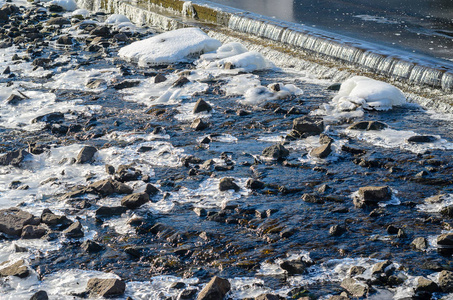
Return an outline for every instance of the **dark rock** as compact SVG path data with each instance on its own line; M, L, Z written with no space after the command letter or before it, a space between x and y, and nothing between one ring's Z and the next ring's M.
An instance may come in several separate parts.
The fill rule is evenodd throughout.
M331 90L336 91L340 90L341 86L341 83L335 83L327 87L327 90Z
M137 193L126 196L121 200L121 205L126 207L130 209L135 209L139 207L148 202L149 202L149 195L144 192L140 192L142 193Z
M47 229L44 228L44 227L33 225L27 225L22 229L21 238L24 239L37 239L42 237L47 234Z
M453 273L452 271L444 270L440 272L438 279L438 285L444 293L452 293L453 291Z
M287 157L289 154L289 150L287 150L284 146L280 144L276 144L268 147L263 150L262 155L268 157L276 159L279 159Z
M95 212L96 217L108 217L120 215L126 212L127 210L127 208L122 206L110 207L104 206L100 206Z
M452 218L453 216L453 205L448 205L450 206L443 207L440 211L441 214L447 217L448 217Z
M98 88L102 85L106 83L106 81L102 79L90 79L86 85L87 88L92 89L96 89Z
M90 31L90 35L104 37L109 37L111 34L109 27L105 26L99 26Z
M284 300L285 298L278 296L280 295L268 294L263 294L259 296L254 298L254 300Z
M398 228L393 225L388 225L386 229L388 234L398 234L399 228Z
M57 40L56 43L62 45L72 45L73 43L73 41L71 37L67 35L62 35L64 36L60 36Z
M331 143L334 141L331 137L323 133L321 133L319 139L320 144L323 145Z
M387 201L391 199L392 193L388 186L382 186L378 187L372 186L363 187L359 188L358 197L354 197L354 205L359 208L366 206L373 206L377 205L380 201Z
M12 165L13 166L19 166L22 161L26 158L26 156L30 155L31 154L24 150L17 150L15 151L9 152L4 155L0 157L0 166Z
M415 238L411 243L411 246L416 249L419 250L426 250L428 246L428 242L427 242L426 238L422 237L417 237L419 238Z
M349 269L349 274L352 276L362 275L366 270L366 268L361 266L354 266Z
M5 101L6 104L12 105L16 105L23 101L24 100L28 98L23 96L24 95L11 94Z
M118 181L111 179L104 179L106 180L102 180L95 182L88 186L88 190L91 191L98 193L105 196L111 195L115 193L120 194L131 194L133 191L133 189L127 185Z
M51 123L56 123L63 122L64 120L64 114L60 112L55 112L40 116L39 116L32 120L31 123L43 122L53 124Z
M441 291L438 285L434 282L433 281L423 277L418 277L417 282L416 292L420 291L424 291L432 293L441 292Z
M392 274L394 270L394 266L392 266L392 262L388 260L381 262L375 264L372 269L371 273L374 274L385 273L386 275L390 275Z
M185 84L190 83L190 80L188 79L184 76L180 76L173 84L172 87L183 87Z
M219 190L222 191L233 190L237 193L240 189L240 187L234 182L234 178L225 177L227 178L222 178L219 183Z
M68 228L73 222L63 215L57 215L53 213L48 209L45 209L42 213L41 218L41 222L45 224L54 229L60 229L60 230Z
M280 264L280 267L287 272L290 276L298 274L302 274L306 269L310 265L306 262L301 260L296 260L298 261L285 261Z
M193 113L208 112L212 111L212 106L208 103L202 99L199 99L196 103L193 110Z
M113 88L117 90L121 90L127 88L135 87L139 85L142 82L138 80L125 80L121 82L114 85L113 84Z
M145 188L145 193L149 195L150 196L151 196L155 195L159 193L159 189L158 189L152 184L148 183Z
M211 279L211 280L202 290L198 295L196 299L199 300L219 300L223 299L225 295L230 291L231 286L228 280L216 276Z
M51 59L47 58L36 58L32 63L33 66L37 66L44 67L51 63L52 61Z
M7 75L11 73L10 65L9 67L8 65L2 73L3 75Z
M121 182L135 181L139 179L142 175L142 172L131 165L120 165L117 169L117 170L115 174L115 179Z
M347 278L342 281L341 286L342 287L350 294L354 297L358 297L359 298L364 297L368 294L369 290L369 286L364 283L360 282L355 279L351 278Z
M88 241L83 242L81 246L81 247L85 252L92 253L96 253L101 251L104 250L105 247L91 240L86 240Z
M77 157L76 163L80 164L87 163L91 162L97 150L95 147L91 146L84 146L79 153Z
M354 155L362 155L366 153L366 150L361 149L348 145L342 145L342 146L341 150L345 152L350 153Z
M312 149L310 153L311 156L323 159L327 157L332 151L331 147L331 143L328 143L316 148Z
M364 130L368 131L372 130L377 131L382 130L388 127L388 125L378 121L363 121L355 123L348 127L348 129L353 130Z
M205 122L200 118L196 118L198 119L194 120L190 126L190 128L195 129L193 130L199 131L203 130L209 127L209 124Z
M155 84L163 82L167 80L167 78L162 74L160 73L156 75L154 79L154 82Z
M246 183L246 187L250 189L255 190L263 189L265 186L264 182L255 179L249 178Z
M105 167L106 173L110 175L113 175L115 173L115 169L112 165L106 164Z
M315 118L306 116L299 118L293 120L293 130L297 132L300 136L300 137L304 137L321 134L324 130L324 125L322 119Z
M319 196L315 194L310 194L306 193L301 196L303 197L301 197L304 202L311 203L321 204L325 203L324 198Z
M47 21L47 25L70 25L71 23L69 19L64 17L56 17L52 18Z
M87 284L87 290L91 295L96 296L107 297L118 296L124 294L126 286L125 282L119 279L110 278L108 279L94 278L90 278Z
M346 232L346 228L342 226L338 225L333 225L329 230L329 234L333 236L340 236Z
M437 138L433 136L420 135L418 136L413 136L409 138L408 138L407 142L410 143L431 143L436 141L437 139Z
M206 209L197 207L198 208L194 208L193 210L199 217L203 217L207 216L207 212Z
M80 222L78 221L76 222L75 222L67 228L64 232L65 236L68 238L80 238L84 236L83 228Z
M36 292L30 299L31 300L49 300L48 295L46 291L41 290L41 291Z
M176 299L177 300L191 300L195 299L195 296L198 291L199 290L193 289L188 289L181 291L178 295Z
M10 235L15 236L20 236L24 227L27 225L39 225L39 218L37 218L31 214L27 212L21 210L17 208L11 207L13 208L4 209L0 210L0 232Z
M15 276L20 278L24 278L30 275L28 274L30 273L28 268L25 264L24 260L21 259L7 267L2 268L2 265L0 265L0 277Z

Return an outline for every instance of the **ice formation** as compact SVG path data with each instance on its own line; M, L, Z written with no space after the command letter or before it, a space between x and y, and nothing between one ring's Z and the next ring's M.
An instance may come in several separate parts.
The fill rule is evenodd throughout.
M283 99L295 95L300 95L304 92L299 88L292 84L282 85L284 84L276 84L280 87L278 90L274 90L270 84L268 87L260 86L251 88L246 91L244 95L244 99L241 102L245 104L254 105L258 105L266 101L279 99Z
M225 58L217 61L217 66L224 66L229 63L236 69L247 72L251 72L263 70L270 69L274 67L273 63L264 58L260 53L256 52L247 52Z
M77 5L75 1L73 0L54 0L50 2L50 4L57 5L68 11L74 11L77 9Z
M106 19L105 23L108 24L115 24L127 22L130 23L131 21L125 15L119 14L112 14Z
M120 49L119 56L131 61L137 62L141 66L166 65L179 62L185 62L203 53L215 51L221 46L221 42L208 36L201 30L197 28L185 28L163 33L141 41L133 43Z
M218 50L214 53L209 53L201 55L200 60L201 61L210 61L222 59L240 54L244 53L249 51L240 43L236 42L232 42L223 45L217 49Z

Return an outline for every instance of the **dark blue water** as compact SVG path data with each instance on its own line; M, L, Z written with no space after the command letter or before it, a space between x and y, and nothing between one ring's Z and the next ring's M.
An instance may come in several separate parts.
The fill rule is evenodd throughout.
M338 34L423 55L439 58L453 60L453 1L449 0L376 0L372 1L364 0L320 0L316 1L310 0L210 0L213 2L257 13L275 18L325 30Z

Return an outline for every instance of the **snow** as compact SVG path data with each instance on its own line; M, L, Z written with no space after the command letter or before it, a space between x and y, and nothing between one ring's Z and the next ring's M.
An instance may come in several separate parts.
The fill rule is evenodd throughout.
M197 28L184 28L164 33L141 41L135 42L120 49L119 56L123 58L134 62L138 62L139 66L143 67L148 66L166 65L179 62L186 62L203 53L215 51L221 46L221 42L208 36L201 30Z
M112 14L106 19L105 23L108 24L113 24L126 23L124 22L130 23L131 21L125 15L119 14Z
M406 98L402 91L395 87L387 83L362 76L355 76L342 83L341 87L337 95L333 98L333 102L336 103L338 110L343 111L348 111L353 110L357 107L361 106L365 109L384 110L389 110L394 106L402 105L406 102Z
M254 105L258 105L267 101L279 99L284 99L288 97L293 96L302 95L303 91L299 88L292 84L282 85L284 84L278 84L281 90L277 91L270 88L271 86L270 84L268 87L260 86L251 88L246 91L244 95L244 99L241 101L243 104Z
M57 5L68 11L73 11L77 9L77 5L75 1L73 0L54 0L49 3L52 4Z
M82 16L85 18L89 16L90 14L90 12L88 10L84 9L76 9L78 10L74 10L71 14L73 16L81 15Z
M236 55L217 61L217 65L220 67L226 65L224 64L230 63L236 69L246 72L251 72L269 69L273 68L275 66L271 62L264 58L262 54L253 51L251 52L247 52Z
M248 52L247 48L240 43L236 42L230 42L219 47L215 53L209 53L201 55L200 60L201 61L210 61L222 59L226 58L247 52Z

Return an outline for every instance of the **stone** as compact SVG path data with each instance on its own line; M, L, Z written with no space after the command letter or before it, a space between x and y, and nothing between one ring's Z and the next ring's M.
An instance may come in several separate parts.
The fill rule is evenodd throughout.
M369 287L364 283L362 283L352 278L347 278L342 281L341 286L343 288L350 294L354 297L358 297L359 298L364 297L368 294L369 290Z
M278 296L280 295L268 294L262 294L262 295L255 297L254 300L281 300L285 299L285 298Z
M335 83L327 87L327 90L337 91L340 90L341 86L341 83Z
M64 114L60 112L54 112L52 113L51 113L39 116L35 118L31 121L32 123L43 122L52 124L54 123L58 123L64 121Z
M240 187L234 182L234 178L225 177L227 178L222 178L219 183L219 190L222 191L233 190L237 193L240 189Z
M86 240L86 241L82 243L81 247L85 252L92 253L96 253L102 251L105 247L91 240Z
M105 166L105 170L107 174L112 175L115 173L115 169L112 165L106 164Z
M88 163L91 162L94 156L98 149L92 146L84 146L80 151L77 157L76 162L78 164Z
M98 88L102 85L106 83L106 81L102 79L90 79L86 85L87 88L92 89L96 89Z
M427 242L426 238L422 237L417 237L411 242L411 246L416 249L419 250L426 250L428 246L428 242Z
M212 111L212 106L208 103L202 99L199 99L196 103L193 110L194 115L195 113L208 112Z
M181 76L173 83L172 87L182 87L186 84L191 82L190 81L187 77L183 76Z
M228 280L216 276L211 279L211 280L202 290L198 295L196 299L199 300L219 300L223 299L225 295L230 291L231 286Z
M39 225L39 219L29 213L13 207L13 208L4 209L0 210L0 232L10 235L15 236L21 236L23 228L27 225Z
M100 206L95 212L96 217L108 217L120 215L126 212L127 210L127 208L123 206L116 206L112 207L104 206Z
M178 300L192 300L194 299L196 294L199 291L195 289L185 289L179 293L177 298L175 299Z
M142 81L136 80L123 80L122 82L114 84L113 87L114 89L118 90L127 89L125 88L130 88L138 86L141 82Z
M162 74L160 73L156 75L154 79L154 83L157 84L165 81L168 79Z
M355 123L348 127L348 129L353 130L364 130L368 131L372 130L373 131L377 131L382 130L388 127L386 124L378 121L363 121Z
M57 215L53 213L48 209L44 209L41 215L41 222L45 224L54 229L64 229L69 227L73 222L63 215Z
M47 300L49 299L48 295L46 291L41 290L41 291L36 292L30 299L31 300Z
M118 296L124 294L126 286L125 282L120 279L111 278L107 279L96 278L92 278L88 280L87 287L87 291L92 295L96 296L107 297Z
M417 136L413 136L407 139L407 142L410 143L431 143L436 141L437 139L436 137L432 136L423 135L419 135Z
M73 43L73 41L71 37L67 35L62 35L64 36L60 36L57 40L56 43L62 45L72 45Z
M23 96L15 94L11 94L5 101L6 104L13 105L13 106L18 104L27 98Z
M18 167L20 164L30 153L24 150L17 150L15 151L9 152L0 157L0 166L5 166L9 165L13 166Z
M106 196L111 195L116 193L119 194L131 194L133 191L133 189L127 185L118 181L111 179L106 179L104 180L96 181L88 186L88 190L91 191L98 193L104 196Z
M342 226L338 225L332 225L329 230L329 234L333 236L340 236L346 232L346 228Z
M153 185L154 184L148 183L145 188L145 193L146 193L150 196L151 196L155 195L159 193L159 189L158 189Z
M27 225L22 229L21 238L24 239L38 239L42 237L47 234L47 229L41 226L31 225Z
M323 145L331 143L334 141L331 137L323 133L321 133L319 139L320 144Z
M443 292L446 293L452 293L453 291L453 273L452 271L444 270L442 271L441 271L438 277L438 285Z
M90 35L104 37L109 37L111 33L109 27L105 26L97 26L97 27L90 31Z
M432 293L441 292L441 291L438 285L433 281L426 278L420 276L420 277L417 278L417 281L416 292L420 291L424 291Z
M142 176L142 172L131 165L119 165L115 174L115 179L120 182L136 181L137 180Z
M22 259L6 267L2 267L3 263L0 267L0 277L15 276L20 278L24 278L28 276L30 272L23 259Z
M196 213L194 214L196 214L200 217L204 217L207 216L207 212L206 209L197 207L192 210Z
M359 208L366 206L373 206L377 205L380 201L387 201L391 199L392 194L391 189L387 186L369 186L365 187L360 187L358 193L358 197L354 197L354 205Z
M135 209L150 201L149 196L146 192L142 192L140 193L136 193L123 197L121 201L121 205L126 207L130 209Z
M297 132L301 137L304 137L321 134L324 130L324 124L322 119L315 118L306 116L299 118L293 120L293 130Z
M349 271L348 270L350 276L354 276L361 275L366 271L366 268L361 266L354 266L350 268Z
M371 273L374 274L384 273L388 275L389 275L393 272L394 268L394 266L390 267L392 264L392 262L388 260L381 262L375 264L372 269Z
M83 229L83 228L80 222L78 221L76 222L75 222L71 225L63 232L67 238L80 238L84 236Z
M56 17L52 18L47 21L47 25L70 25L71 23L69 19L64 17Z
M281 159L287 157L289 154L289 150L284 147L284 146L280 144L276 144L268 147L263 150L262 154L263 156L275 159Z
M288 273L288 275L292 276L293 275L302 274L306 269L309 265L308 263L301 260L296 260L294 261L285 261L280 264L280 267Z
M205 129L209 127L209 124L205 122L200 118L197 118L191 123L190 128L194 129L196 131L200 131Z
M441 214L447 217L452 218L453 216L453 205L448 205L450 206L443 207L440 211Z
M328 157L328 156L332 151L331 147L331 143L330 142L326 144L325 144L311 150L310 155L313 157L324 159L324 158Z
M261 181L251 178L249 179L248 179L246 183L246 187L250 189L255 190L263 189L265 187L265 183Z

